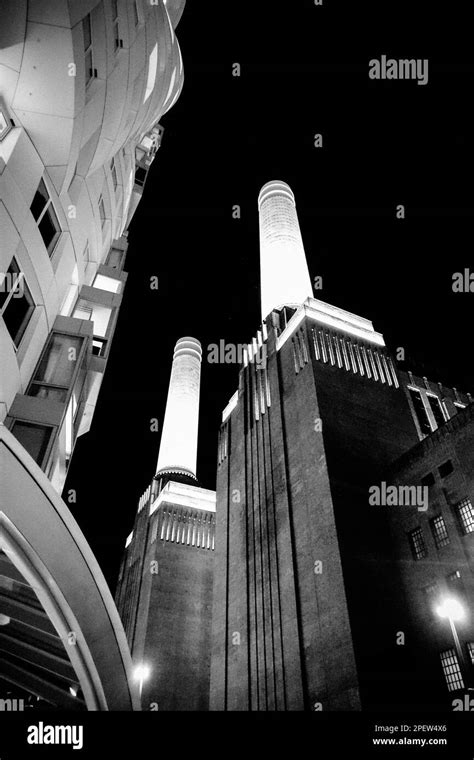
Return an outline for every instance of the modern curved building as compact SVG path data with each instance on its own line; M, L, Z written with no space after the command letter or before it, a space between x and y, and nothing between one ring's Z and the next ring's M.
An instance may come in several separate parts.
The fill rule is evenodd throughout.
M57 491L61 491L76 438L89 429L127 277L123 271L128 226L141 196L147 173L161 141L162 129L158 121L178 99L183 83L183 62L174 29L185 2L105 0L58 0L50 3L9 0L2 4L0 43L0 344L3 365L0 383L0 417L49 476Z
M161 117L175 104L183 85L183 62L175 32L185 0L4 0L1 11L0 50L0 473L3 495L0 514L0 699L8 685L57 707L97 709L137 709L130 678L131 661L120 619L97 563L60 496L77 437L89 430L105 368L127 277L123 270L128 244L128 228L142 194L146 178L162 139Z
M12 686L17 694L36 696L42 707L82 710L138 710L138 689L132 678L132 663L122 625L106 582L86 540L66 506L44 474L13 435L0 423L0 469L2 484L2 501L0 509L0 602L2 614L0 621L0 691L2 698Z

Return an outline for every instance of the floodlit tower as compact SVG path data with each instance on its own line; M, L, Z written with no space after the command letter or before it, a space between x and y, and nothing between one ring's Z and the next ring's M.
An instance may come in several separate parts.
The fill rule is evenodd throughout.
M305 253L296 210L294 194L289 186L281 181L270 181L263 186L258 197L260 240L261 301L263 321L273 309L288 305L299 305L313 295Z
M202 353L201 344L195 338L185 337L178 340L175 347L163 429L156 473L158 477L166 473L177 472L196 478L196 470L201 367Z

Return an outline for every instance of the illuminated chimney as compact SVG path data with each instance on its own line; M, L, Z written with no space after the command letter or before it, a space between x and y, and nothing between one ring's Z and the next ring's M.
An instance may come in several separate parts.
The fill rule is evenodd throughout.
M286 183L279 181L270 181L263 186L259 195L260 261L262 320L274 309L286 305L299 305L313 295L307 263L296 211L294 195L291 189Z
M178 340L175 347L164 421L161 439L156 476L172 472L177 472L196 477L196 471L201 363L202 353L200 342L192 337L185 337Z

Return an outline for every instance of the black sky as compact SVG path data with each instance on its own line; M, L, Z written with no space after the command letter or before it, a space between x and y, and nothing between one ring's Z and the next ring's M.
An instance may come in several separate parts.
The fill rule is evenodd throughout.
M156 417L162 425L174 343L189 334L202 341L203 352L198 473L202 486L214 488L217 432L223 408L237 387L238 367L207 363L207 346L222 339L229 343L246 343L256 334L260 318L257 196L261 185L272 178L287 181L294 191L311 277L322 275L324 288L316 296L372 320L392 350L402 345L410 358L405 367L474 393L474 372L471 358L473 295L452 293L452 274L472 265L473 182L472 47L464 2L338 2L327 0L319 8L310 0L256 0L252 3L188 0L177 34L183 55L186 81L179 101L162 120L166 132L130 230L126 270L129 276L107 370L90 432L78 441L65 490L76 488L78 503L70 506L114 591L124 540L132 528L137 501L154 474L160 435L150 431L150 419ZM370 81L367 62L384 54L394 58L429 58L429 83L424 87L412 81ZM406 219L395 219L396 204L406 204ZM323 133L324 149L313 148L314 133ZM241 205L241 220L232 219L232 205ZM158 292L148 287L152 275L159 276ZM241 63L241 77L232 77L232 63Z

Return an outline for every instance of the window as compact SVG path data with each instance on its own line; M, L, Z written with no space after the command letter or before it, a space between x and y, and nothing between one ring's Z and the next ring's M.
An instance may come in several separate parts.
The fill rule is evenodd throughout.
M436 547L438 549L449 544L450 542L445 523L443 517L439 515L430 520L431 528Z
M97 274L94 280L93 287L115 293L120 293L122 284L120 280L100 274Z
M455 509L460 525L463 534L468 534L474 532L474 512L470 499L464 499L456 505Z
M85 57L85 75L86 87L88 86L94 77L93 56L91 17L89 13L83 20L84 55Z
M440 653L441 664L446 681L448 691L454 691L464 688L464 684L459 663L454 649L449 649Z
M29 387L27 395L50 399L64 403L75 372L83 341L82 337L64 334L52 333L41 358Z
M154 88L156 79L157 72L158 58L158 50L156 43L149 57L148 71L146 89L144 99L144 103L148 99L152 92Z
M427 435L431 433L431 427L421 394L418 390L409 389L409 392L420 428L423 435Z
M80 298L77 303L72 317L87 320L92 320L94 323L94 338L101 337L106 337L108 327L113 311L112 307L106 306L102 304Z
M106 219L105 207L103 197L101 196L99 200L99 209L101 221L101 226L103 231L105 225Z
M137 0L134 0L132 4L133 5L134 17L134 23L136 27L139 23L140 22L138 10Z
M113 183L114 191L116 191L118 184L117 173L115 163L115 159L113 158L110 165L112 178Z
M93 338L92 353L95 356L103 357L106 355L107 343L107 339L97 338Z
M459 570L455 570L446 576L446 583L450 593L453 593L458 596L465 596L465 590L464 585L461 574Z
M144 186L147 175L147 170L144 168L139 166L136 168L135 175L135 182L138 186L142 187Z
M114 46L115 52L122 47L122 41L120 37L119 29L118 8L118 0L112 0L112 17L113 21L114 41Z
M15 258L13 258L6 273L0 273L0 314L3 318L6 327L16 347L18 348L28 323L34 310L34 303L31 294Z
M441 478L444 478L452 472L453 472L454 468L452 463L450 459L438 467L439 475L440 473Z
M434 485L435 481L434 475L431 473L426 474L421 480L421 482L422 486L426 486L429 487L433 485Z
M438 427L444 424L445 420L445 416L443 410L439 397L427 393L428 402L433 413L434 418Z
M51 427L23 421L15 420L11 430L12 434L16 437L33 459L41 466L43 462L51 435L53 428Z
M87 285L91 285L97 266L91 258L90 248L89 243L86 243L83 253L84 269L84 283Z
M427 599L431 601L438 595L440 589L439 586L438 582L432 582L423 589Z
M467 642L466 645L469 660L474 667L474 642Z
M41 179L40 183L33 199L30 209L37 224L44 243L50 257L60 235L61 230L57 216L43 179Z
M409 539L414 557L417 561L427 556L427 552L421 528L416 528L409 533Z

